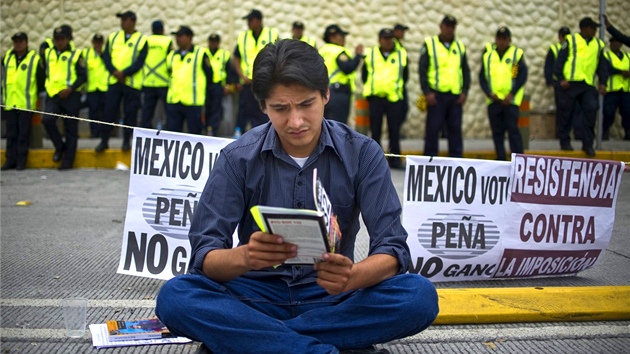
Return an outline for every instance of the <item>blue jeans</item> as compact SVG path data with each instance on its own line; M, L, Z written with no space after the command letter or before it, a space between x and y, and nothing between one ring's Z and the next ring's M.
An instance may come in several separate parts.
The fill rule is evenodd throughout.
M438 314L438 300L435 288L427 279L415 274L398 275L369 288L332 296L316 283L299 284L289 287L283 280L261 281L239 277L226 283L218 283L200 274L189 274L176 277L166 282L160 291L156 304L156 314L172 332L202 342L214 353L337 353L341 349L364 348L376 343L382 343L416 334L428 327Z

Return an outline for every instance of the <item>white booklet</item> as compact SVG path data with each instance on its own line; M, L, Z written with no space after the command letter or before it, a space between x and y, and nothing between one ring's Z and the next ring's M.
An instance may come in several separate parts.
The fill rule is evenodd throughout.
M110 341L109 338L107 326L104 322L101 324L90 324L89 329L91 334L93 346L98 349L103 348L147 345L168 344L183 344L192 342L192 340L184 337L175 337L155 339L140 340Z
M341 235L335 219L332 213L332 205L326 192L317 176L317 168L313 172L313 194L317 210L299 209L265 206L253 206L250 211L261 231L282 236L286 242L298 245L298 256L288 260L284 264L313 264L320 261L323 254L329 252L334 252Z

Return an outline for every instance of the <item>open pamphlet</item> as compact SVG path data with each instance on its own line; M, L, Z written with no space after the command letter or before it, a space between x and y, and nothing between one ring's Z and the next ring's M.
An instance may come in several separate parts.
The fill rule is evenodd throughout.
M332 212L332 204L322 184L317 175L317 169L313 170L313 195L317 210L299 209L265 206L253 206L250 211L261 231L282 236L286 242L298 245L298 256L288 260L284 264L313 264L321 261L321 256L325 253L335 251L341 238L341 233L335 217Z

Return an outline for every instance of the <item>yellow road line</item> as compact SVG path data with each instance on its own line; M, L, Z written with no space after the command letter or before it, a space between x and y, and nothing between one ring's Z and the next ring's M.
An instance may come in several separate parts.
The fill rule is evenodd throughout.
M440 312L434 324L471 324L494 323L537 322L553 322L630 320L630 286L603 286L599 287L557 287L515 288L476 288L454 289L438 289Z

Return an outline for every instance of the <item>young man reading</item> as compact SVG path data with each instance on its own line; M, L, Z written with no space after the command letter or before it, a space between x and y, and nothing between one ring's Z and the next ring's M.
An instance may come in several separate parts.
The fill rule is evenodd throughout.
M172 332L203 342L205 348L200 353L375 353L388 353L384 349L376 350L372 345L416 334L429 326L438 314L437 294L434 287L427 279L415 274L406 274L411 260L406 240L407 233L401 224L401 207L383 151L373 140L360 134L343 124L324 119L324 107L329 97L327 69L317 50L302 41L282 40L266 47L255 60L252 89L263 110L271 121L253 129L223 150L210 176L196 209L189 235L192 247L189 274L170 279L162 288L157 299L156 313ZM297 255L297 246L284 242L281 236L261 232L250 213L250 207L257 205L314 209L312 172L315 167L332 204L342 236L337 252L322 254L323 261L311 266L278 265ZM354 263L354 245L361 213L371 239L368 258ZM233 247L232 234L238 224L239 245Z

